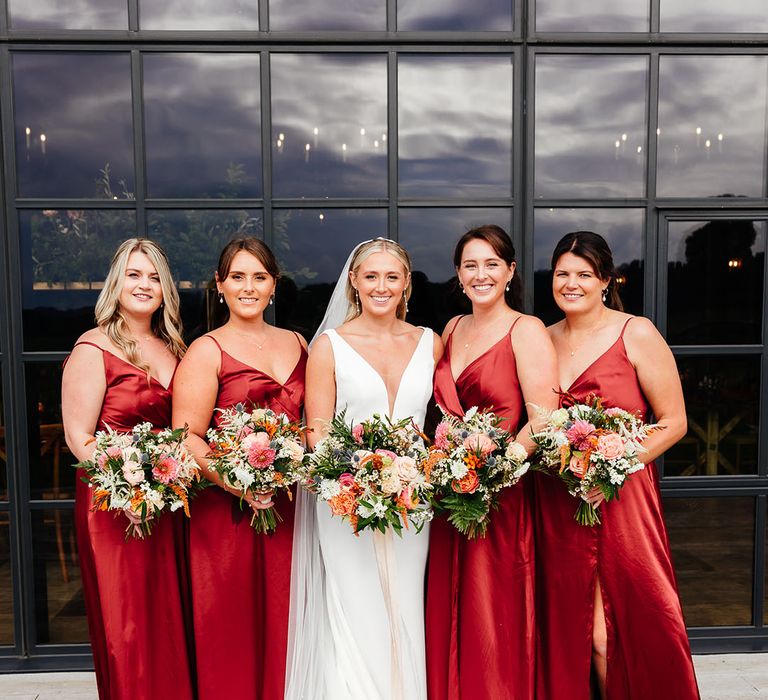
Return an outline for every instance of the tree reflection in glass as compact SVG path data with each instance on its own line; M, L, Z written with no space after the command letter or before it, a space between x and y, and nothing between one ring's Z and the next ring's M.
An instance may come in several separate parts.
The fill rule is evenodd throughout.
M660 0L660 29L664 32L712 32L716 33L731 32L748 32L753 33L768 32L768 16L765 0L741 0L731 3L727 3L720 0Z
M558 241L567 233L580 230L591 230L603 236L611 247L615 264L621 276L617 280L623 305L628 313L643 315L643 292L644 258L643 254L644 226L644 211L640 209L536 208L534 214L534 312L548 325L562 318L562 313L553 300L552 289L551 255Z
M273 249L278 258L283 277L278 286L275 303L276 319L279 326L300 332L309 340L319 325L343 265L352 249L360 242L381 236L387 237L387 211L383 209L329 209L305 209L275 210L273 214Z
M385 196L387 192L387 63L385 55L273 54L271 58L273 188L276 197L363 196Z
M536 57L535 176L535 197L601 198L606 197L642 197L645 192L646 136L646 99L648 72L648 58L643 56L608 56L540 55Z
M586 2L573 2L573 0L536 0L535 6L536 18L536 30L540 32L644 32L649 30L649 17L650 3L646 0L590 0Z
M259 54L164 54L146 54L143 60L148 196L155 197L249 198L261 196L261 160Z
M514 0L475 0L470 3L459 0L397 0L397 27L399 31L511 31L513 27L513 10Z
M130 65L129 53L78 53L37 52L14 54L12 58L14 91L16 159L19 195L29 197L104 197L106 193L100 183L100 173L106 169L110 174L115 192L120 188L125 196L133 199L133 150Z
M373 31L386 29L386 0L357 0L351 3L345 0L325 0L318 2L311 0L269 0L269 22L271 31L292 30L297 31L320 30L344 30Z
M668 341L673 344L734 344L761 343L764 289L764 269L767 222L744 219L714 219L710 221L685 222L676 220L668 223L668 258L667 333Z
M471 307L457 285L453 257L454 246L460 237L471 228L487 224L496 224L511 233L511 208L400 208L399 213L399 242L409 251L413 266L413 290L409 305L408 321L416 325L428 326L440 334L452 316L462 313L471 313Z
M768 56L670 56L660 57L657 194L664 197L725 196L766 196L766 103L768 67Z
M141 29L164 30L225 30L254 31L259 29L258 20L258 0L218 0L214 3L209 0L139 0L139 20Z
M399 161L400 195L406 197L452 196L468 198L510 197L512 188L512 113L513 67L510 57L480 56L401 56L398 65Z
M109 29L128 30L128 9L126 0L79 0L75 3L58 0L9 0L9 14L11 27L16 30L27 29L75 29L86 30Z

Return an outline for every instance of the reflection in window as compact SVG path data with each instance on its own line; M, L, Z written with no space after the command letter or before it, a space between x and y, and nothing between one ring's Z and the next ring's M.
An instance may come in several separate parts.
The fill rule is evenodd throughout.
M77 210L51 209L40 211L23 211L20 215L20 240L22 267L24 348L29 351L42 350L69 350L79 335L93 326L93 309L108 269L112 255L122 241L136 235L134 212L126 210Z
M471 4L457 0L397 0L397 27L399 31L511 31L513 27L513 19L512 15L514 0L474 0Z
M768 16L765 0L740 0L736 3L725 3L720 0L660 0L660 29L664 32L712 32L716 33L733 32L747 32L751 33L768 32Z
M510 57L403 56L399 60L398 73L399 127L399 155L400 195L406 197L426 196L507 197L511 196L512 150L512 93L513 69Z
M550 56L538 55L536 59L535 185L536 197L640 197L645 193L646 133L646 88L648 73L648 58L641 56Z
M248 236L263 237L263 218L260 210L153 210L148 213L148 237L157 242L167 253L173 276L179 288L184 335L188 342L211 329L214 323L215 297L213 284L214 272L222 249L232 238Z
M685 437L666 452L664 459L664 472L666 476L731 475L756 474L758 466L758 429L760 406L760 356L743 356L691 357L676 357L683 388L688 419L688 431Z
M387 191L387 137L386 90L387 72L386 57L382 55L366 56L356 55L287 54L272 56L272 147L274 195L280 197L311 196L385 196Z
M37 642L44 644L71 644L88 642L88 633L80 573L75 547L73 510L52 509L32 511L31 519L33 550L33 577L36 617L35 621Z
M766 106L766 76L768 72L768 56L662 56L660 60L657 191L659 196L721 196L726 207L731 196L765 196Z
M144 57L144 95L148 193L150 197L252 198L261 196L261 157L259 66L259 54L151 54Z
M106 29L128 29L128 13L126 0L80 0L76 3L59 0L9 0L9 11L11 27L16 30L25 29L79 29L83 30Z
M548 325L562 318L562 313L556 305L552 296L551 256L557 243L566 233L582 230L594 231L605 238L612 250L615 265L620 273L618 280L621 298L626 312L639 315L643 314L643 277L644 273L643 250L644 212L640 209L570 209L536 208L534 219L534 312Z
M362 241L387 235L387 212L383 209L295 209L275 211L273 249L277 256L283 276L278 286L275 303L277 325L298 331L310 340L319 325L343 265L353 248Z
M258 30L258 3L254 0L218 0L214 4L208 0L139 0L139 19L141 29L164 30L235 30L254 31Z
M729 626L750 625L752 621L752 600L754 516L754 501L753 497L677 498L664 498L665 516L685 619L688 627Z
M589 2L573 2L573 0L536 0L536 29L540 32L643 32L649 30L649 0L589 0Z
M9 511L0 511L0 646L8 646L14 644L14 630L12 580L10 549L10 520Z
M130 59L127 53L86 53L20 52L13 55L16 157L19 195L38 197L79 197L117 199L133 199L133 163Z
M762 332L764 268L767 221L713 219L709 221L669 223L668 261L668 342L675 344L720 344L761 343Z
M386 30L386 0L356 0L352 3L341 0L323 0L323 2L314 2L310 0L269 0L269 16L270 30L292 30L297 31L320 30Z
M504 208L483 209L479 208L400 208L399 213L399 241L408 251L412 260L412 270L413 291L409 304L408 321L416 325L428 326L440 334L448 321L457 314L472 312L467 300L458 288L453 260L453 253L456 242L468 229L486 224L496 224L511 234L511 210Z

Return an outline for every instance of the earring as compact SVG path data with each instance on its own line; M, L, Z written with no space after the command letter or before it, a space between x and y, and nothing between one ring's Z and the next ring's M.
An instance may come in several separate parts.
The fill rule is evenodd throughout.
M355 287L355 302L358 315L359 314L361 313L361 307L358 290Z
M463 284L459 282L459 286L463 294L466 294L466 292Z
M506 284L505 291L508 292L509 292L510 288L510 285L511 281L510 281Z
M408 301L405 290L403 293L403 298L405 302L405 312L408 313L409 309L408 305Z
M275 295L273 295L275 294L271 295L269 301L269 305L272 305L274 303Z
M219 292L218 299L219 303L222 304L224 303L223 293Z
M603 288L602 296L602 300L604 304L605 303L607 299L607 294L608 294L607 290L607 286L604 290Z

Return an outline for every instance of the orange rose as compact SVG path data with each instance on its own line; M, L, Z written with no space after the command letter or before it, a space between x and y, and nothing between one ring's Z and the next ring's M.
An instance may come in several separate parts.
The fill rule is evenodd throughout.
M357 503L356 496L352 493L345 491L343 491L329 500L329 505L334 515L349 516L354 514L356 509Z
M577 478L581 479L585 476L587 469L587 465L584 459L580 455L572 454L568 468Z
M463 478L452 482L452 489L458 493L474 493L477 489L479 485L479 478L475 470L469 470Z

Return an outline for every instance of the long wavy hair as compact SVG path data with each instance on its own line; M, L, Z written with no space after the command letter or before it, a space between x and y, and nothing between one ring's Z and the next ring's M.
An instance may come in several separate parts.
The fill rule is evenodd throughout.
M141 357L137 341L131 333L120 306L119 299L124 285L127 266L130 255L134 252L144 253L153 264L158 274L163 297L161 306L153 314L151 321L152 333L164 341L173 355L180 359L186 350L186 346L182 338L179 295L171 274L166 254L161 247L151 240L138 238L132 238L123 242L114 254L104 285L95 306L95 320L97 325L107 336L125 355L129 362L146 371L149 380L150 366Z
M408 281L403 295L398 304L396 311L397 319L405 320L407 309L407 302L411 295L412 291L411 269L412 265L410 257L406 250L396 242L389 239L378 238L360 245L352 259L348 271L356 274L361 264L370 256L375 253L382 252L388 253L397 259L403 266ZM355 290L348 275L346 286L346 295L348 306L345 322L358 317L361 313L358 307Z

